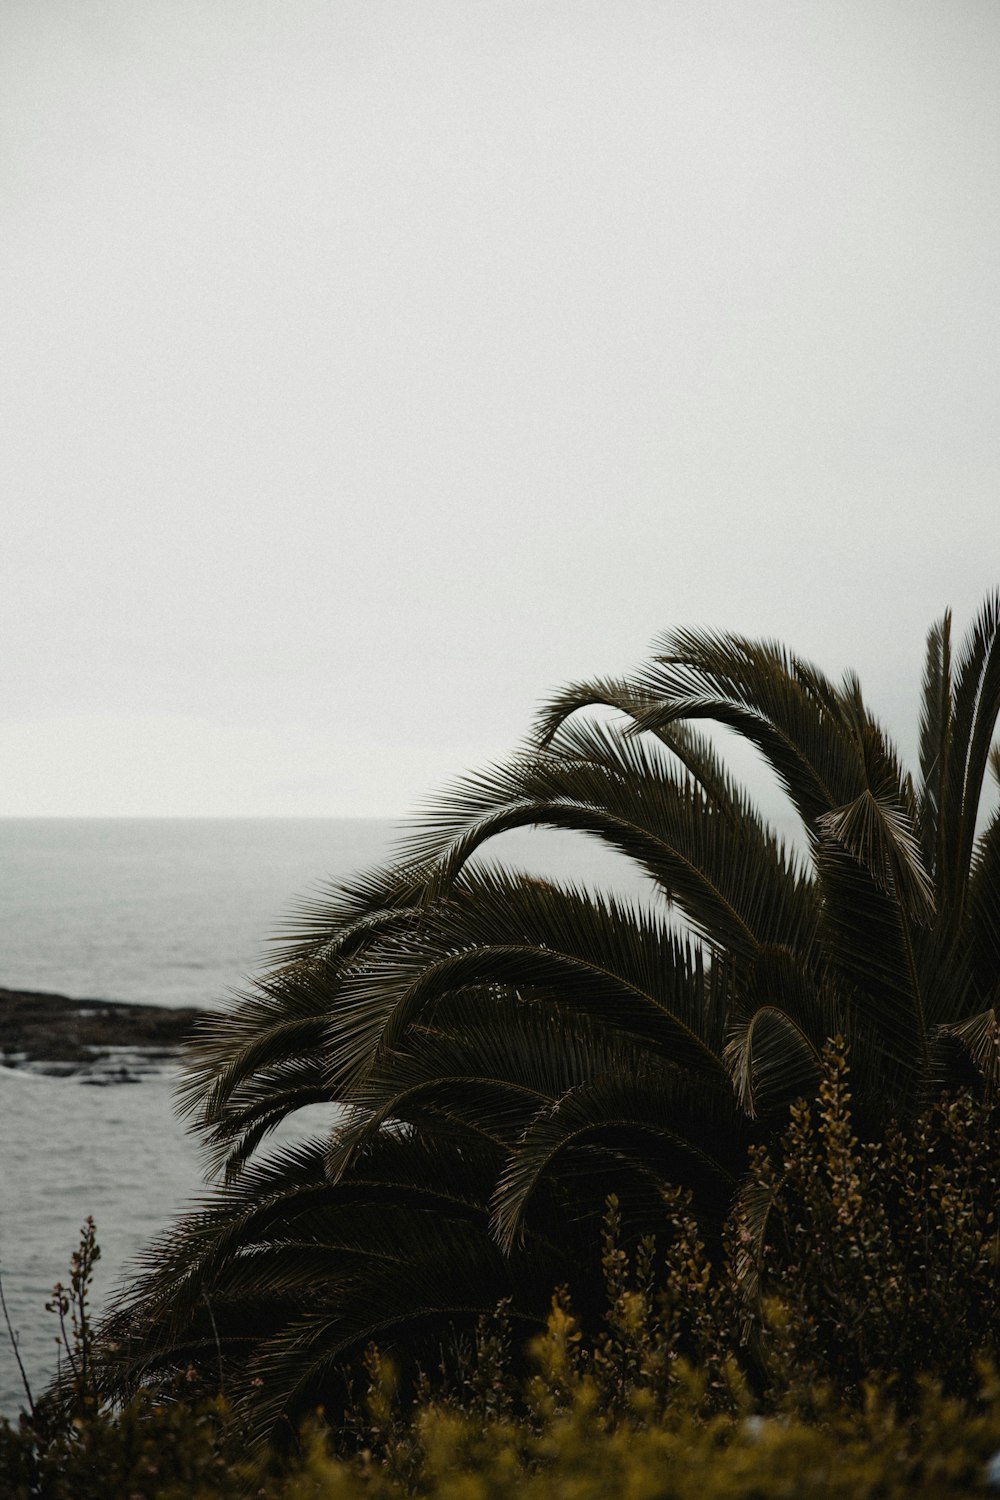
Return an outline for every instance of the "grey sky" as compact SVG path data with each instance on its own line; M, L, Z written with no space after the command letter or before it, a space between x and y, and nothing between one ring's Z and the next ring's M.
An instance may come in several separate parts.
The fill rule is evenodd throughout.
M962 625L1000 573L1000 104L1000 7L991 0L761 0L757 3L302 0L5 0L0 13L0 289L2 316L0 811L5 814L397 814L457 772L509 750L547 692L569 677L629 668L670 624L708 624L779 636L836 674L850 665L910 751L925 629L949 602Z

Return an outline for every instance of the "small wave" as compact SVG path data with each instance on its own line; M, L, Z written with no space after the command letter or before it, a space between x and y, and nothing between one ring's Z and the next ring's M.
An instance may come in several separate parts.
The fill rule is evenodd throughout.
M20 1084L37 1084L43 1082L42 1076L33 1071L28 1060L17 1054L6 1054L0 1065L0 1079L16 1081Z

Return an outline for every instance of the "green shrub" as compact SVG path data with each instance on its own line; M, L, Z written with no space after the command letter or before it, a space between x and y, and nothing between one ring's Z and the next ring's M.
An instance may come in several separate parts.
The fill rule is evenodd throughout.
M606 1304L598 1322L576 1313L565 1291L556 1291L545 1331L531 1347L526 1370L506 1304L442 1354L439 1368L408 1381L398 1378L391 1358L371 1346L347 1418L333 1431L318 1414L283 1467L270 1452L251 1454L238 1412L187 1380L109 1411L96 1400L87 1291L96 1248L92 1225L86 1227L67 1291L57 1287L52 1305L66 1336L65 1378L16 1426L0 1423L0 1500L236 1500L386 1500L411 1494L441 1500L727 1500L743 1497L952 1497L980 1490L986 1458L1000 1446L998 1247L998 1109L987 1086L936 1102L910 1124L866 1141L854 1130L846 1049L830 1044L817 1101L793 1107L787 1130L773 1148L758 1150L722 1242L709 1249L687 1193L664 1194L661 1235L626 1242L620 1203L610 1198L601 1249Z
M401 1500L410 1494L436 1500L729 1500L808 1495L823 1500L896 1500L917 1495L943 1500L980 1491L985 1460L1000 1442L1000 1386L987 1370L973 1402L946 1397L932 1381L923 1384L911 1416L901 1416L890 1395L871 1384L859 1410L825 1396L808 1418L794 1412L757 1415L748 1385L733 1375L730 1411L706 1415L705 1376L681 1360L674 1364L671 1401L654 1413L641 1377L612 1413L605 1405L600 1364L562 1298L556 1299L546 1332L533 1347L535 1374L520 1387L518 1412L497 1408L492 1418L449 1399L420 1401L407 1419L401 1417L386 1364L372 1361L368 1428L378 1444L349 1458L332 1452L329 1432L317 1424L303 1434L303 1453L283 1475L268 1471L266 1460L251 1463L226 1439L226 1412L143 1398L118 1416L94 1416L80 1442L45 1456L40 1468L18 1468L17 1433L0 1432L0 1492L6 1500L35 1496L43 1500L232 1500L249 1494L261 1500Z
M891 1403L872 1390L860 1412L830 1404L812 1421L790 1414L762 1419L746 1409L705 1418L703 1377L684 1364L678 1369L674 1398L666 1412L652 1421L639 1394L630 1413L611 1417L604 1408L597 1379L575 1369L576 1357L567 1357L580 1332L557 1305L546 1335L539 1343L529 1411L487 1422L451 1407L431 1404L418 1409L413 1427L421 1458L404 1477L390 1457L364 1456L354 1463L332 1457L316 1434L301 1469L280 1493L289 1500L396 1500L410 1492L438 1500L721 1500L807 1495L822 1500L897 1500L915 1495L944 1498L980 1490L985 1459L1000 1439L997 1384L986 1381L975 1410L927 1388L911 1421L900 1419Z
M114 1412L101 1405L96 1378L97 1347L89 1302L94 1268L101 1254L92 1217L82 1226L79 1246L71 1259L69 1285L57 1283L45 1308L59 1320L60 1374L52 1386L36 1403L22 1367L29 1407L15 1423L0 1419L0 1500L118 1500L184 1500L200 1492L224 1500L246 1494L252 1471L244 1464L245 1439L224 1399L196 1397L186 1380L168 1389L141 1391L122 1408Z
M882 1140L858 1141L852 1121L848 1063L842 1043L828 1046L818 1100L793 1106L789 1128L775 1149L757 1153L736 1218L742 1238L734 1261L738 1285L756 1327L769 1383L783 1397L795 1391L804 1402L818 1384L830 1385L842 1398L862 1405L866 1385L876 1374L904 1409L918 1400L922 1380L933 1378L946 1394L969 1398L977 1387L976 1361L1000 1352L1000 1300L996 1281L1000 1262L1000 1111L985 1088L938 1100L905 1129L892 1125Z
M186 1403L180 1393L173 1395L142 1392L119 1413L100 1412L56 1430L23 1415L17 1426L0 1422L0 1495L5 1500L112 1500L184 1500L199 1494L230 1500L245 1495L252 1472L232 1432L232 1420L223 1402Z

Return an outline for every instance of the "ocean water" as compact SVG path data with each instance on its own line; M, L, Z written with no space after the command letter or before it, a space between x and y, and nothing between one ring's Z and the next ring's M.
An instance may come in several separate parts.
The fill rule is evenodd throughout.
M173 1006L221 1007L268 958L268 939L285 931L295 903L325 884L385 859L398 828L384 820L0 820L0 987ZM95 1283L95 1307L107 1306L138 1251L204 1188L197 1147L173 1112L174 1074L166 1068L135 1083L99 1087L0 1066L0 1275L21 1355L36 1393L56 1371L55 1319L43 1310L55 1280L68 1280L68 1263L85 1216L94 1215L102 1254ZM496 839L493 852L508 864L648 898L648 888L623 860L598 850L580 835L524 832ZM24 1403L23 1390L9 1339L0 1326L0 1413L11 1415Z
M371 820L105 819L0 820L0 986L171 1006L220 1006L243 979L267 961L268 939L280 930L297 900L317 890L324 882L378 862L388 851L395 831L392 822Z
M283 930L296 901L315 892L328 879L344 876L386 857L394 831L392 823L370 820L54 820L0 820L0 986L162 1005L225 1006L250 975L267 962L269 937ZM43 1310L55 1280L68 1281L68 1263L86 1215L94 1215L102 1253L95 1279L95 1306L106 1306L135 1254L203 1189L198 1150L173 1111L174 1069L160 1069L135 1084L100 1086L0 1067L0 1276L23 1362L36 1393L56 1371L56 1319ZM25 1397L9 1339L0 1326L0 1413L12 1414Z

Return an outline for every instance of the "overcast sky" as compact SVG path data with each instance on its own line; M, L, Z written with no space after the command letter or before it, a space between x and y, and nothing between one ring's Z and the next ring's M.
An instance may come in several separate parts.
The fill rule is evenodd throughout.
M994 0L656 0L4 0L0 9L0 424L0 812L8 815L403 814L431 787L516 745L545 694L570 677L629 669L669 625L702 624L778 636L835 674L856 666L874 705L912 751L925 630L950 602L963 626L1000 571L1000 7Z

